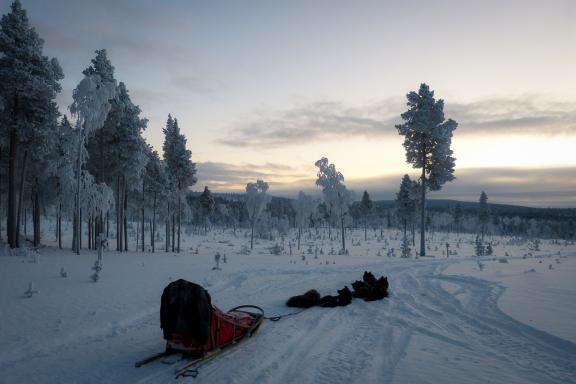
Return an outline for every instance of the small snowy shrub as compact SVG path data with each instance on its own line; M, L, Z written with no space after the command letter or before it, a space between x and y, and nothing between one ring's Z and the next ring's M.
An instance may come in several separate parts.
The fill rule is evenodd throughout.
M39 291L38 290L34 288L34 286L33 282L29 282L28 289L24 294L24 296L30 298L35 294L39 293Z

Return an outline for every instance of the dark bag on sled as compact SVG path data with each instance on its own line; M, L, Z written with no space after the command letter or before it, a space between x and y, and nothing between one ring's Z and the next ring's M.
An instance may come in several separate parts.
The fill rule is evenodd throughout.
M211 297L204 288L196 284L181 279L171 283L164 289L161 300L160 318L164 336L167 341L167 349L177 350L199 356L216 349L223 348L254 332L263 319L263 314L245 311L240 309L245 307L258 308L249 306L238 307L226 313L211 304Z

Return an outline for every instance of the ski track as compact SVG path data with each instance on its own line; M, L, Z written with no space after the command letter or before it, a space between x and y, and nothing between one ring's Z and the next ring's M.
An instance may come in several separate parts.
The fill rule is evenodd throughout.
M223 278L204 280L216 304L223 307L246 303L261 304L259 297L266 297L269 301L263 304L269 315L293 312L282 304L285 298L314 287L324 294L329 294L359 278L365 269L389 276L391 296L386 300L369 303L355 299L350 306L332 309L314 308L276 322L265 321L256 336L200 367L197 379L185 378L178 382L213 383L338 383L395 382L395 368L406 355L408 346L422 336L433 339L441 349L444 344L462 352L461 358L481 361L480 370L500 370L520 383L576 383L576 345L512 319L498 308L497 301L504 290L500 285L471 277L441 275L442 270L452 261L427 260L418 262L392 264L378 263L355 267L328 266L324 271L293 271L262 269L232 273ZM163 349L163 343L159 329L158 309L131 317L123 322L110 325L60 344L26 351L18 351L11 357L0 362L0 372L10 370L12 378L29 383L63 382L96 383L101 382L174 383L173 372L181 363L167 365L157 362L138 369L133 368L134 361ZM458 288L451 294L441 286L444 281ZM56 367L49 371L38 367ZM432 383L435 372L429 372ZM217 297L226 297L221 304ZM79 377L82 372L91 374Z

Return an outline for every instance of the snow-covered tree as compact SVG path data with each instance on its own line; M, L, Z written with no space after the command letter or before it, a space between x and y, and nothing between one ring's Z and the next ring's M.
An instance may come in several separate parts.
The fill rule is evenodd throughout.
M346 216L349 210L349 205L352 199L352 194L343 183L344 177L340 172L336 170L335 165L330 163L326 157L323 157L314 163L318 169L316 185L322 188L323 197L331 219L335 221L340 221L341 228L342 252L346 253L345 234L345 230L344 226Z
M42 55L43 41L30 25L27 15L19 0L12 2L10 13L2 16L0 23L0 137L7 138L9 151L8 174L7 233L9 245L13 248L19 246L19 219L22 206L23 183L26 178L26 172L28 157L36 149L31 146L35 138L48 126L55 126L58 115L55 98L61 88L59 82L63 77L62 71L56 59L50 59ZM18 202L16 202L17 188L17 170L20 170L20 184ZM21 148L23 155L19 155Z
M168 190L168 179L164 163L161 161L157 152L150 149L148 152L148 160L143 175L143 186L145 193L145 197L144 198L147 206L151 208L152 212L150 227L150 243L152 252L155 252L156 222L157 208L160 202L164 200L167 196Z
M405 137L403 145L406 150L406 160L416 168L422 168L420 181L421 191L421 230L420 255L425 257L425 203L427 190L434 191L440 190L443 184L454 179L454 173L455 160L452 156L453 152L450 147L453 132L458 124L452 119L444 120L444 101L434 99L434 92L430 90L428 85L422 83L418 92L410 92L407 96L409 110L400 115L405 122L396 126L399 133Z
M142 135L147 126L147 119L141 117L141 109L132 102L129 92L124 83L120 82L116 88L116 96L111 102L111 107L103 126L88 142L88 149L90 156L87 166L91 173L98 175L97 179L104 181L115 190L116 204L116 225L117 251L128 250L127 215L129 200L134 202L142 200L133 195L142 196L142 175L149 158L149 148Z
M198 201L205 234L207 230L207 225L211 217L214 213L216 204L213 196L207 185L201 195L199 196Z
M407 225L413 221L416 210L417 199L415 199L414 192L417 186L417 182L412 180L407 174L403 176L399 191L396 195L396 204L398 216L403 225L403 234L405 238L407 235Z
M253 250L254 225L259 218L266 205L272 199L267 193L269 187L267 183L259 179L254 183L248 183L246 186L246 209L247 209L251 227L251 235L250 246Z
M66 203L70 201L74 201L75 195L75 170L74 166L77 155L76 153L77 135L66 116L64 116L59 126L55 136L54 145L48 159L42 164L46 169L47 180L44 184L46 190L53 191L56 208L56 235L58 242L59 248L62 248L62 220L64 212L72 212Z
M478 221L480 225L481 235L481 241L484 242L484 237L486 230L486 225L488 224L490 217L488 205L488 199L486 193L482 191L479 199L478 216Z
M76 193L74 223L74 249L76 253L80 253L81 219L81 180L83 169L87 159L84 155L85 141L94 135L96 131L102 128L112 107L111 102L116 96L116 83L109 71L113 70L112 66L100 70L102 63L107 60L105 50L96 51L96 58L92 60L92 65L83 71L84 77L73 92L73 102L70 108L71 113L77 118L76 127L78 137L77 142L76 177Z
M181 219L182 213L182 203L183 197L190 187L196 183L196 164L192 162L191 158L192 152L186 148L187 139L180 131L177 119L174 119L169 115L167 123L164 129L165 138L163 146L164 160L169 178L172 192L173 192L171 204L176 206L172 211L172 249L174 252L176 246L177 252L180 252ZM175 244L175 227L177 223L177 244Z
M310 223L310 217L313 213L317 205L317 202L311 196L307 195L302 191L299 192L297 199L293 200L292 203L295 213L295 223L298 229L297 249L300 250L302 228Z
M360 203L360 211L362 218L363 216L365 241L367 240L367 230L368 222L370 219L373 212L373 203L371 199L370 198L369 193L365 190L363 194L362 199Z

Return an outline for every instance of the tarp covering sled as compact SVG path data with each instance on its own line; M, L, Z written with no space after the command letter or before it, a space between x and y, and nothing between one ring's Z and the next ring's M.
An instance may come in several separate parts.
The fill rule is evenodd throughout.
M167 342L166 349L179 352L183 352L194 358L200 357L207 353L224 348L255 332L263 320L263 311L257 306L241 306L225 312L212 305L209 293L201 286L185 280L181 279L171 283L164 289L161 299L160 321L164 336Z

